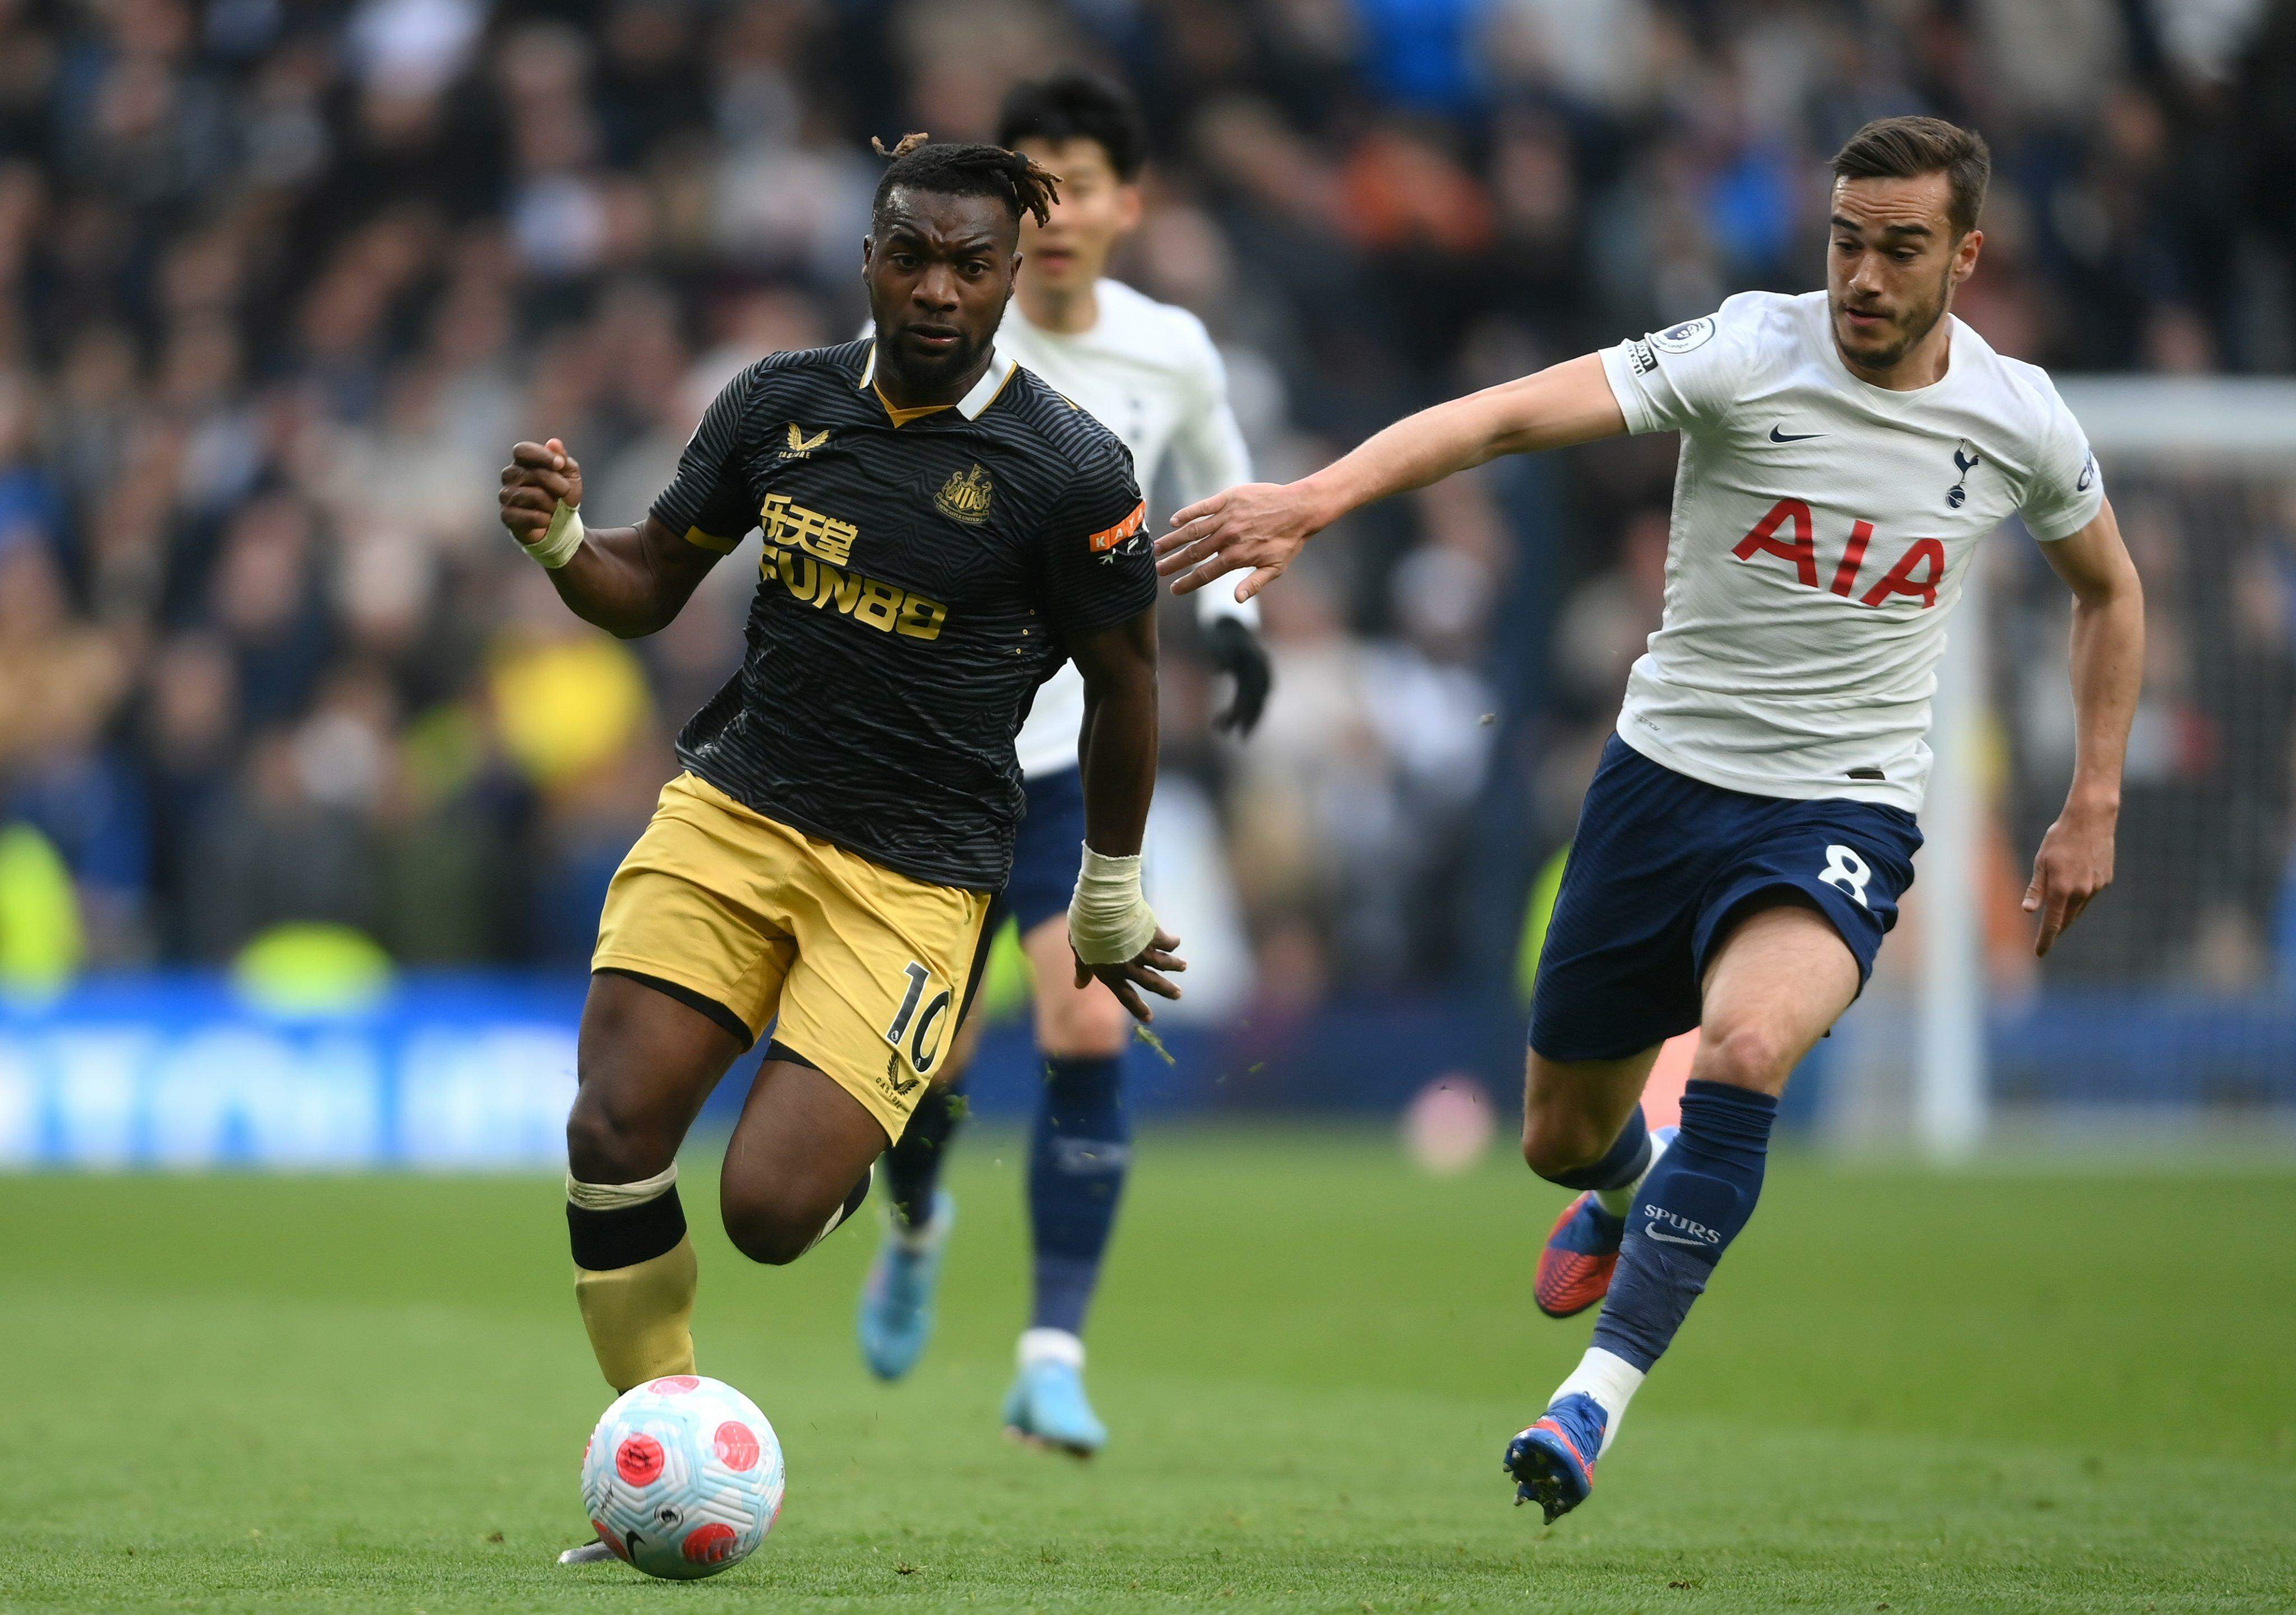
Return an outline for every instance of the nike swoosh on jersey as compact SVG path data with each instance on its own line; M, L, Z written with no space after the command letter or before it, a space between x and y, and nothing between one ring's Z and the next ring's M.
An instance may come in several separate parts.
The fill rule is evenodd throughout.
M1782 444L1806 440L1824 436L1824 434L1783 434L1781 430L1782 423L1773 425L1769 436L1771 442Z

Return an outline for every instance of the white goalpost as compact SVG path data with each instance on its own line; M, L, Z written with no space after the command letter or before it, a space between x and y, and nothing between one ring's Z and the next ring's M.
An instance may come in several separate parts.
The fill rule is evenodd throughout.
M2273 612L2296 613L2296 381L2262 379L2097 377L2063 379L2061 391L2087 432L2147 583L2159 677L2176 687L2150 692L2131 772L2148 777L2148 822L2132 842L2132 800L2125 799L2120 890L2105 900L2125 907L2110 937L2074 937L2088 954L2061 973L2054 963L2014 990L2026 996L2064 989L2075 1009L2062 1024L2153 1049L2160 1086L2119 1096L2150 1110L2240 1097L2242 1063L2276 1059L2269 1024L2230 1054L2210 1033L2207 1005L2222 1005L2227 1019L2279 1005L2296 976L2284 957L2296 935L2274 933L2269 880L2276 852L2292 877L2285 784L2296 762L2273 745L2275 714L2249 709L2270 695L2209 667L2226 621L2269 638ZM2009 877L1988 844L1988 827L2033 817L2051 765L2031 738L2060 741L2039 680L2063 681L2062 632L2050 642L2028 631L2050 608L2038 590L2019 585L2002 600L1993 565L1972 566L1936 695L1932 744L1936 761L1923 820L1922 940L1908 1046L1881 1058L1913 1079L1909 1124L1923 1152L1939 1160L1964 1159L1988 1138L2002 1102L1993 1013L2005 991L1988 955L1988 918L2018 894L1998 890ZM2205 850L2232 836L2246 848L2247 891L2215 895ZM2267 1070L2247 1085L2267 1103L2287 1103ZM2277 566L2286 567L2286 601L2258 600ZM2207 755L2187 730L2219 736ZM2004 843L2029 860L2033 848L2013 836ZM2010 678L2030 694L2002 695ZM2131 860L2150 861L2131 881Z

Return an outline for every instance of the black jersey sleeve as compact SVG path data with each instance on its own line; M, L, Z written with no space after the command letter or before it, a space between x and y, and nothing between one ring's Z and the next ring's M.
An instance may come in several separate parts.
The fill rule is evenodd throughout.
M1157 580L1143 498L1135 478L1129 453L1112 434L1103 434L1078 451L1076 472L1047 516L1039 535L1044 610L1064 637L1086 633L1125 621L1154 606Z
M684 451L671 483L654 502L650 514L671 531L704 548L721 553L730 552L757 523L757 515L740 469L742 424L762 373L762 365L751 365L734 379L712 402Z

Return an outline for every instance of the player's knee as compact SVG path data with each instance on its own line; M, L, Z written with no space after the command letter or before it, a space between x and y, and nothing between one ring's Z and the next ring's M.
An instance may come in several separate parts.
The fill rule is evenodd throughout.
M809 1249L826 1219L827 1212L808 1218L806 1210L787 1199L759 1193L727 1191L721 1196L721 1217L729 1240L741 1253L759 1264L779 1266L790 1264Z
M661 1138L636 1114L613 1102L598 1084L584 1083L569 1113L566 1133L570 1172L580 1183L617 1184L640 1181L665 1170L674 1157L676 1139Z
M1781 1091L1792 1064L1792 1050L1780 1033L1755 1021L1729 1023L1703 1029L1692 1073L1693 1078L1774 1095Z
M1096 983L1088 991L1041 993L1037 1007L1037 1035L1040 1049L1048 1056L1070 1059L1112 1058L1124 1053L1130 1032L1130 1016L1110 991Z
M721 1179L721 1219L729 1239L744 1256L763 1265L782 1266L794 1261L817 1242L840 1208L834 1198L824 1203L807 1188L736 1184Z
M1585 1169L1602 1158L1611 1143L1589 1118L1559 1107L1542 1107L1526 1110L1521 1142L1523 1159L1536 1174L1551 1179Z

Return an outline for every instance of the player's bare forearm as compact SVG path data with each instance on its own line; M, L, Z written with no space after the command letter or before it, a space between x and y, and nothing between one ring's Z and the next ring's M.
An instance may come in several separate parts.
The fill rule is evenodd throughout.
M718 557L672 534L651 516L636 526L587 530L583 546L568 564L549 574L561 597L577 616L621 638L636 638L660 631L676 617Z
M1625 432L1625 420L1596 355L1587 355L1430 408L1385 428L1341 459L1302 480L1310 508L1326 526L1349 511L1384 498L1427 485L1503 455L1564 447Z
M624 639L652 633L670 623L718 558L715 553L687 542L652 516L633 527L590 528L567 525L564 515L579 510L583 490L579 464L558 438L541 444L520 442L501 477L500 518L511 535L544 562L562 599L577 616ZM578 532L581 542L567 553L553 536L562 533L564 544L574 544Z
M1250 569L1235 597L1247 600L1282 573L1308 539L1355 509L1433 483L1503 455L1568 446L1623 433L1627 423L1597 355L1588 354L1518 379L1439 404L1394 423L1320 471L1289 485L1246 484L1177 511L1171 530L1157 542L1160 573L1174 579L1175 592L1190 593L1232 570Z
M2144 607L2141 580L2119 535L2109 505L2099 515L2101 552L2092 566L2084 556L2074 566L2070 670L2078 727L2076 765L2069 802L2090 802L2117 809L2128 736L2140 695L2145 639ZM2079 544L2087 534L2078 534L2064 544ZM2070 558L2059 558L2061 570Z
M1139 854L1157 768L1158 738L1155 614L1150 609L1124 623L1078 638L1070 647L1086 685L1086 713L1080 744L1086 836L1077 892L1070 909L1070 933L1078 988L1095 979L1106 985L1128 1011L1144 1024L1154 1018L1142 993L1177 999L1181 991L1168 977L1185 969L1177 938L1155 924L1140 890Z
M1159 744L1156 672L1157 647L1154 613L1148 610L1128 621L1078 639L1070 649L1086 685L1086 714L1079 741L1087 845L1109 856L1131 856L1140 852L1155 779Z
M2070 673L2077 730L2075 769L2063 811L2044 836L2023 907L2040 915L2035 951L2046 955L2062 932L2113 878L2117 824L2128 738L2139 698L2144 651L2143 586L2107 503L2087 526L2043 551L2073 593Z

